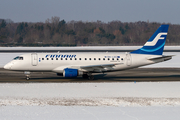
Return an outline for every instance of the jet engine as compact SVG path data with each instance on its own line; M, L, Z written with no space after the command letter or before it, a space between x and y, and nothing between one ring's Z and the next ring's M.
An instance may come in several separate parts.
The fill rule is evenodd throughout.
M63 72L63 77L75 77L83 75L83 72L78 70L79 69L66 68L65 68Z

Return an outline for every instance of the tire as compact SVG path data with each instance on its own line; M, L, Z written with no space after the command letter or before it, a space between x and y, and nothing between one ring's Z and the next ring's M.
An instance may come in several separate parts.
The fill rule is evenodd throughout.
M92 75L87 78L90 80L94 80L94 76Z
M31 77L26 77L26 80L29 80L30 78Z
M83 77L84 78L88 78L89 76L87 74L83 74L82 78Z

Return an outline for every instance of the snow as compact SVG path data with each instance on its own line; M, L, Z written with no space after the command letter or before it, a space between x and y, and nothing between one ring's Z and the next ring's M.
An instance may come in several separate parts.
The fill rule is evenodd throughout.
M0 93L0 106L7 105L28 105L32 106L41 105L62 105L69 106L73 105L94 106L139 106L174 105L180 105L180 93L179 95L180 87L180 82L159 82L161 83L155 82L148 82L132 83L134 82L128 83L116 83L12 83L4 83L0 84L0 91L4 91Z
M135 50L140 48L143 46L77 46L73 47L0 47L0 50L11 50L9 51L16 50L58 50L56 51L63 50L130 50L128 49ZM164 49L167 50L180 50L180 46L165 46Z
M161 119L166 120L179 119L180 117L179 113L180 109L180 93L179 95L180 87L180 82L137 82L135 83L131 82L127 82L119 83L114 82L110 83L0 83L0 119L5 120L19 120L30 119L37 120L41 119L48 120L66 119L71 120L95 120L108 120L110 119L117 120L121 119L126 120L157 120Z
M0 108L0 118L3 120L54 120L178 120L180 117L179 113L180 109L180 107L115 107L111 106L105 107L107 106L99 107L79 106L45 106L41 107L37 106L3 106L1 107Z
M119 83L113 82L111 83L0 83L0 119L5 120L19 120L30 119L37 120L41 119L48 120L57 120L61 119L76 120L119 120L119 119L126 120L157 120L161 119L166 120L175 120L180 119L180 93L179 95L180 87L180 82L137 82L135 83L131 82L127 82ZM179 59L180 53L176 52L165 52L164 55L176 55L171 60L164 62L152 65L146 66L147 67L166 67L177 68L180 66ZM23 47L17 48L1 48L0 49L7 50L19 49L23 50L28 49L32 50L37 49L58 49L56 50L63 49L107 49L107 47L96 46L98 47L81 47L67 48L63 47L41 48L21 48ZM26 53L0 53L0 67L2 67L7 63L17 56ZM164 48L167 50L180 50L180 46L168 46ZM109 46L108 49L119 49L120 47ZM128 50L130 46L122 47L120 48L123 49ZM140 48L140 46L135 46L131 49L136 49Z

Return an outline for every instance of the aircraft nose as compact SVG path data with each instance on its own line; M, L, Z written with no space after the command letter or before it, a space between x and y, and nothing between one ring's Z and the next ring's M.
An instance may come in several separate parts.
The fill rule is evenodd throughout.
M5 65L4 68L5 69L10 69L11 65L9 63Z
M4 69L9 69L9 65L7 63L4 67Z

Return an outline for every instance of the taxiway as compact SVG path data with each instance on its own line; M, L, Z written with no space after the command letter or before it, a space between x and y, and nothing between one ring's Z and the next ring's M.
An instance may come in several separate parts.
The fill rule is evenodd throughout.
M66 78L59 76L56 75L56 73L50 72L43 72L45 73L39 72L35 72L30 74L31 79L27 81L23 72L12 71L4 70L2 67L0 70L0 82L8 82L12 83L21 82L62 82L105 82L140 82L147 81L151 82L156 81L180 81L180 68L138 68L129 70L113 72L110 72L103 74L104 73L94 74L95 80L91 80L83 79L82 77L72 78Z

